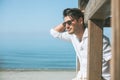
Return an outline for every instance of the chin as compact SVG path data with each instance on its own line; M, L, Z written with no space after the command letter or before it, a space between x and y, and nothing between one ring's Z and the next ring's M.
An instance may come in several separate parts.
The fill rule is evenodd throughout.
M70 34L74 34L74 32L67 32Z

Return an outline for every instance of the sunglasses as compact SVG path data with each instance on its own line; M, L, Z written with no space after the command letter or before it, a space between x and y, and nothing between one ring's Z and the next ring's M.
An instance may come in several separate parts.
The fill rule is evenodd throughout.
M75 20L73 19L71 20L69 20L63 23L63 26L66 27L66 24L71 25L73 23L71 22Z

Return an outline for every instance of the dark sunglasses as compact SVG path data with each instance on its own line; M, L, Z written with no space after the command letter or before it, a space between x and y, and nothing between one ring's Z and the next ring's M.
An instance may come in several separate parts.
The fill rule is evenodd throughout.
M75 20L73 19L74 20L69 20L63 23L63 26L66 27L66 24L71 25L73 23L71 22Z

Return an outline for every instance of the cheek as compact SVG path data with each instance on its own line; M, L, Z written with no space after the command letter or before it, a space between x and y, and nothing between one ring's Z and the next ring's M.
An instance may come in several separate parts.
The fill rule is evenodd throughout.
M72 26L71 29L71 31L76 31L76 30L75 26Z
M74 23L72 27L75 29L77 29L77 25L75 24Z

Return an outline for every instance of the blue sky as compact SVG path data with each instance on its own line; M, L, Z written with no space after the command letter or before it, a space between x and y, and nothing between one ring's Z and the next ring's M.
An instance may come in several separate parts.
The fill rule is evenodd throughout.
M70 7L78 7L78 0L0 0L0 45L0 50L7 51L16 51L14 50L21 51L38 51L42 50L46 51L61 50L70 50L72 47L72 45L63 41L57 40L52 37L49 32L50 28L51 28L63 21L63 18L62 13L63 9Z
M49 30L56 25L63 21L63 18L62 13L63 9L73 7L78 7L78 0L0 0L0 45L0 50L5 51L15 51L13 50L22 51L57 51L61 50L65 51L69 50L73 50L73 48L71 44L60 40L55 39L50 35ZM106 35L107 33L110 37L110 31L106 31Z

